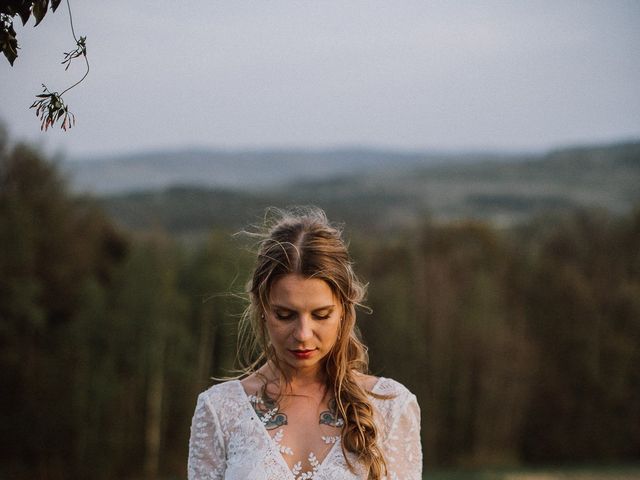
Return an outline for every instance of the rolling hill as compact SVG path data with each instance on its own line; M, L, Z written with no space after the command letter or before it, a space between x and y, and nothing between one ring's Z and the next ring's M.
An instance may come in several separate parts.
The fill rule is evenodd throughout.
M252 188L246 185L241 188L213 187L183 183L164 188L103 196L101 200L109 211L124 225L133 229L163 228L178 234L201 232L221 226L236 230L259 218L268 205L282 206L290 204L316 204L326 209L332 218L365 228L382 229L414 225L427 216L435 220L447 221L465 218L473 218L508 226L539 214L588 208L603 209L615 214L622 214L640 206L640 142L562 149L535 156L495 157L478 155L463 157L447 162L441 157L427 161L425 156L407 157L400 161L395 157L391 160L382 153L374 160L365 160L365 153L359 163L331 170L329 174L320 175L319 168L311 174L294 176L313 156L301 161L301 165L283 174L280 182L270 181L260 182ZM293 156L286 161L294 162Z

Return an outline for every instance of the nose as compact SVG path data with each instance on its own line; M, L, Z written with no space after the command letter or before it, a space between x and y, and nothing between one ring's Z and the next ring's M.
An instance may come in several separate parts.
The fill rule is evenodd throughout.
M311 323L311 319L304 315L299 317L298 321L296 323L295 329L293 333L293 336L296 341L302 343L309 340L313 337L313 333Z

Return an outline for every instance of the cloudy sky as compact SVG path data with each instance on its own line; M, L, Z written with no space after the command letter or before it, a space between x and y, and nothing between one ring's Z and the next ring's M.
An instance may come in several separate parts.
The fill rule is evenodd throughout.
M640 138L640 2L633 0L569 1L418 1L386 0L292 1L190 0L184 3L166 0L71 0L77 34L87 36L91 72L84 83L64 96L78 120L73 130L41 132L33 110L27 109L43 83L59 92L83 75L80 61L66 72L59 63L63 53L74 46L64 2L55 14L49 14L35 30L32 19L26 26L16 25L21 50L13 68L0 57L0 115L13 137L37 142L49 151L81 156L192 146L233 148L370 146L409 149L479 149L540 150L558 146Z

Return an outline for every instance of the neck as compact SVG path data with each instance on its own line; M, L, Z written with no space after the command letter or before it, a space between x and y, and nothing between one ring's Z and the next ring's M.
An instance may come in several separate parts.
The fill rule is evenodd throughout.
M326 382L326 374L322 369L318 369L300 370L302 369L282 371L282 375L280 375L280 370L270 362L263 367L263 373L269 381L273 381L280 382L283 376L286 383L285 389L293 393L303 392L313 390L324 389Z

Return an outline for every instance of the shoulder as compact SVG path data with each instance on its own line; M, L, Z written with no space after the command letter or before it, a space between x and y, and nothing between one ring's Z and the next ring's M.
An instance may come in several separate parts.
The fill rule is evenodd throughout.
M371 390L374 394L386 397L404 399L415 398L408 388L401 383L393 379L384 377L379 377Z
M250 411L246 408L248 404L246 395L239 380L231 380L213 386L201 393L198 397L195 416L198 420L209 422L213 425L217 425L225 435L232 430L236 426L246 420L250 415Z
M212 386L198 395L198 403L202 403L208 405L210 408L223 402L236 401L241 401L243 396L244 392L240 383L238 380L231 380Z
M374 388L380 379L379 377L358 372L355 372L355 376L356 380L362 389L363 388L366 392L371 392Z
M265 385L266 380L264 375L262 375L257 372L254 372L238 381L240 385L241 385L245 392L250 393L254 393L260 391Z
M381 397L388 400L405 400L415 396L402 383L390 378L373 376L360 373L356 373L356 377L362 388L374 397Z
M372 404L377 412L379 421L383 428L383 434L384 438L390 438L391 432L396 428L402 428L407 431L411 430L415 430L419 431L420 425L420 408L415 395L405 386L401 383L393 379L381 377L377 382L373 390L371 398Z
M390 419L401 414L408 409L419 409L416 397L408 388L401 383L391 378L380 377L375 384L371 391L372 401L378 410L386 417Z

